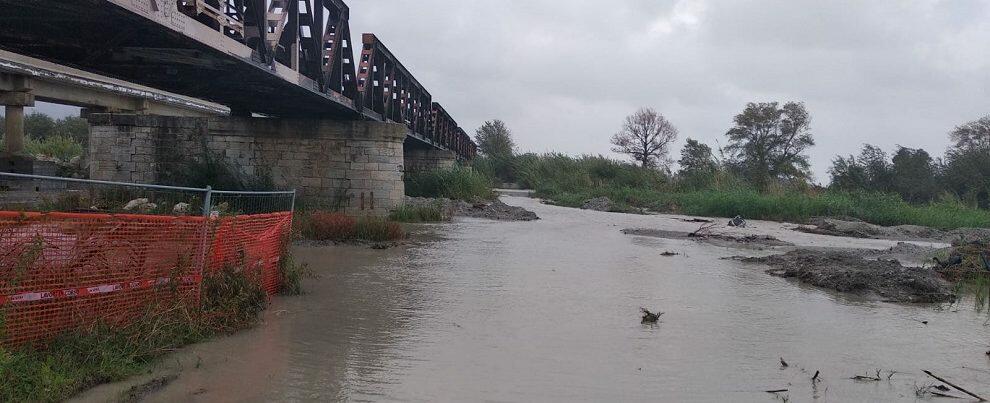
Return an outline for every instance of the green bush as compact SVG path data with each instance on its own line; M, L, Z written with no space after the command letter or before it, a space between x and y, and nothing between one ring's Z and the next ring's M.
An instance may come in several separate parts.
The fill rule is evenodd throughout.
M89 328L63 334L36 349L30 346L13 349L0 348L0 401L62 401L85 389L102 383L120 381L146 371L149 365L166 353L186 345L245 328L255 323L267 304L267 298L258 281L237 268L227 268L204 279L201 306L196 310L177 296L171 299L177 302L150 307L144 315L129 323L99 323Z
M437 222L446 221L451 220L445 213L442 204L438 203L433 205L423 206L406 206L400 207L392 211L390 215L390 219L397 222L412 223Z
M306 239L318 241L333 241L337 242L356 241L384 242L401 240L405 238L405 233L399 224L383 218L369 217L358 219L334 212L313 211L305 214L299 214L300 219L295 222L298 232Z
M417 197L444 198L463 200L488 200L494 197L492 189L492 180L469 167L456 166L449 169L407 174L404 179L407 196Z
M403 229L399 224L383 218L370 217L366 217L358 220L354 233L354 238L374 242L390 242L404 239L406 235Z

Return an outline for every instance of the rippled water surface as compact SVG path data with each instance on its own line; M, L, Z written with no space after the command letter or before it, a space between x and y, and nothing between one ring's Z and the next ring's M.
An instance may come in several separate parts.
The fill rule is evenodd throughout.
M183 368L180 377L148 400L251 401L775 401L765 390L786 389L790 401L915 401L915 386L931 383L920 371L925 368L990 397L990 328L984 325L988 316L967 305L940 307L869 302L807 287L765 274L762 267L719 258L769 252L721 248L689 241L627 236L619 232L621 228L638 227L691 230L697 227L668 217L609 214L546 206L529 199L509 198L505 201L536 211L544 220L527 223L464 220L418 229L430 241L385 252L355 247L297 248L296 257L309 263L321 277L307 283L308 296L278 299L259 328L180 352L170 365ZM771 233L800 245L886 247L890 242L830 238L788 231L778 223L755 223L757 228L742 231ZM654 327L639 324L639 306L665 310L662 323ZM882 368L882 382L856 382L849 377L874 373ZM96 401L114 388L106 386L82 397ZM810 378L820 369L823 381L813 388ZM681 257L661 257L667 250L682 253ZM781 370L780 356L791 365Z

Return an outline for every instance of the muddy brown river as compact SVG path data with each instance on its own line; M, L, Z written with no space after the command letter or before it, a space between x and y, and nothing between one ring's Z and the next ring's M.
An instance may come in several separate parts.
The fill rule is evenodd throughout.
M542 205L531 199L508 197L504 201L533 210L543 219L535 222L499 222L464 218L451 223L416 227L416 244L385 251L361 247L296 248L296 256L314 267L320 278L307 281L305 297L276 298L261 327L183 350L166 359L154 373L127 382L99 387L80 396L81 401L106 401L131 386L168 373L178 373L178 379L148 396L146 401L575 401L766 402L783 400L832 402L931 401L916 397L915 388L935 382L921 372L924 368L980 395L990 396L990 331L986 314L966 302L950 305L915 305L872 302L804 286L765 274L765 267L720 258L762 255L773 251L715 246L691 241L623 235L622 228L641 227L690 232L699 226L668 216L638 216L593 212ZM828 237L790 231L785 223L753 222L751 228L732 230L742 234L770 234L801 246L886 248L895 242ZM640 306L665 311L658 326L640 325ZM855 375L874 375L879 368L882 381L852 381ZM822 374L817 385L810 380L817 370ZM678 252L681 256L663 257L665 251ZM766 390L788 389L776 396ZM782 369L780 357L790 365Z

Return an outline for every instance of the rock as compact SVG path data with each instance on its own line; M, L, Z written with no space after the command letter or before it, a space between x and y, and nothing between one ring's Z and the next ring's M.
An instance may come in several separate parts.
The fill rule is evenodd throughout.
M149 204L149 199L145 198L138 198L140 199L135 199L128 202L123 208L123 210L128 211L132 211L136 209L139 209L148 204Z
M745 228L746 226L746 221L740 216L736 216L736 217L729 221L728 226L733 227Z
M585 201L581 208L587 210L599 211L606 212L612 211L614 207L614 202L607 197L599 197Z
M189 214L191 211L191 205L187 203L183 203L181 202L174 205L173 209L173 213L176 214Z
M122 210L129 211L150 212L155 210L158 208L157 204L151 202L146 198L141 198L132 200L126 204Z

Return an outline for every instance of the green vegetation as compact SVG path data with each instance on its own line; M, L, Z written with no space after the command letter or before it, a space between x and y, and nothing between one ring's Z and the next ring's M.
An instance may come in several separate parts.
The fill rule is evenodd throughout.
M40 348L0 349L0 401L62 401L85 389L102 383L119 381L143 372L159 357L177 348L250 327L257 322L259 315L267 306L267 297L257 280L240 268L229 267L203 279L201 305L196 310L184 301L150 307L139 319L126 323L98 323L89 328L60 335ZM182 296L176 295L168 301L183 300Z
M89 126L85 119L77 117L67 117L56 120L44 114L35 112L25 116L25 154L56 158L63 162L67 162L76 156L82 156L88 141ZM0 139L3 135L3 124L4 118L0 115ZM5 144L0 140L0 151L4 151Z
M299 219L295 220L297 231L302 237L309 240L342 242L355 241L388 242L404 239L406 235L400 224L383 218L369 217L358 219L347 216L342 213L321 211L313 211L298 214Z
M285 254L280 261L280 269L283 277L281 286L279 291L280 295L289 296L297 296L303 294L302 279L316 276L307 263L297 263L290 254Z
M82 156L84 152L83 146L78 142L72 138L58 135L39 140L32 138L28 138L25 144L25 152L31 155L52 157L62 161L67 162L76 157Z
M715 171L701 179L697 177L671 177L657 170L643 169L631 164L593 156L574 158L558 154L536 155L529 154L516 157L514 165L523 185L536 190L537 195L562 206L579 207L588 199L606 196L616 203L619 211L643 208L655 211L704 216L729 217L740 215L746 218L800 222L816 216L854 217L879 225L914 224L944 229L990 226L990 211L979 209L952 199L924 204L909 204L897 195L874 192L817 189L800 183L789 186L779 184L766 191L758 191L744 180L724 170Z
M494 197L491 178L481 174L473 168L456 166L450 169L407 174L404 179L407 196L418 197L445 198L463 200L489 200Z
M450 217L446 215L442 204L438 202L433 204L424 206L406 206L400 207L392 211L389 218L393 221L407 223L415 223L436 222L449 221Z
M476 171L494 182L516 182L536 191L536 195L559 205L579 207L592 198L607 197L613 201L612 211L629 212L647 210L705 216L734 217L801 222L815 216L852 217L880 225L912 224L944 229L967 227L990 227L990 116L958 127L948 135L954 144L944 158L937 159L920 149L899 148L891 157L878 147L865 145L859 157L837 158L830 172L832 183L827 189L813 184L807 152L815 143L811 128L811 115L802 102L749 103L735 118L726 133L727 147L716 149L688 137L675 174L669 166L668 146L677 136L677 128L662 115L647 107L628 117L620 132L613 139L614 151L631 156L635 163L622 162L599 156L570 157L562 154L515 154L511 134L503 124L486 123L475 135L483 155L473 162Z

